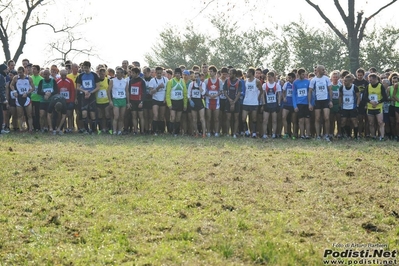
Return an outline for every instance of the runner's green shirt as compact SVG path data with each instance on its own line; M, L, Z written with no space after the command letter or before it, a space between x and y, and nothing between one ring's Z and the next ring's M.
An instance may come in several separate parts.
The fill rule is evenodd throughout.
M339 111L339 91L340 85L336 84L338 85L332 85L332 98L333 108L332 106L331 111L335 113Z
M41 79L42 81L43 77L39 75L38 76L32 75L33 76L29 76L32 78L35 89L31 94L31 100L35 102L39 102L41 101L43 97L42 96L37 94L38 86Z

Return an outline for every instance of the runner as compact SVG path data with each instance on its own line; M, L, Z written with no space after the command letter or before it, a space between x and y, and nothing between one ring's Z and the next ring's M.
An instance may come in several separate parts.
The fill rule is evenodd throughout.
M33 126L36 132L41 130L41 125L40 120L41 122L40 115L40 103L43 97L41 95L37 94L38 88L40 82L43 78L40 74L40 66L38 65L33 65L32 68L32 74L31 76L35 90L32 92L31 97L32 102Z
M239 101L242 89L242 85L239 79L236 77L237 73L236 69L232 68L229 72L229 77L224 84L223 88L224 94L227 98L225 110L226 114L226 129L227 129L226 133L228 137L232 118L233 115L233 125L231 128L231 133L235 139L238 133L239 113L239 107L240 103Z
M365 74L365 70L361 68L359 68L356 72L356 78L354 81L354 86L355 84L358 88L360 92L360 97L361 99L358 110L359 134L360 138L361 136L365 137L369 135L369 128L367 125L368 123L366 109L366 103L363 99L363 94L366 88L368 87L369 83L366 79L364 79Z
M144 80L146 84L146 87L145 92L143 96L143 114L145 123L144 127L146 135L147 134L149 134L153 131L152 126L153 117L152 106L152 96L150 92L150 82L153 77L151 75L152 71L150 67L145 67L143 71L144 76Z
M219 129L220 122L219 124L220 110L221 107L220 102L220 97L223 93L223 81L216 76L217 71L216 67L212 65L209 69L210 78L206 79L202 84L202 88L205 93L206 107L206 127L208 132L206 133L207 137L210 137L212 128L213 128L215 137L219 137L220 127ZM213 125L210 124L213 120Z
M151 91L152 97L152 105L153 115L152 128L155 136L161 133L165 133L165 98L166 86L168 79L162 76L163 71L163 67L156 67L156 77L151 80L149 86Z
M389 93L390 105L389 109L390 123L391 126L393 139L398 140L399 130L399 125L396 124L396 112L395 110L396 102L393 96L394 96L393 91L394 93L394 85L398 83L398 79L399 75L397 72L394 72L390 74L389 79L391 85L389 88Z
M62 128L65 122L67 111L67 106L66 99L62 96L60 94L56 94L52 96L51 96L49 100L49 105L47 111L46 109L47 114L47 118L50 131L53 135L60 134L58 135L63 135ZM65 78L67 73L65 69ZM58 123L58 127L57 125L57 121L61 121Z
M205 119L205 113L203 96L205 95L205 91L203 83L200 79L200 73L196 72L192 81L189 85L188 90L188 99L190 103L192 116L193 120L192 121L192 126L193 134L196 138L199 134L198 129L197 118L199 114L202 130L202 136L204 139L206 130Z
M249 68L247 72L247 79L245 80L243 104L242 119L243 123L246 123L247 117L249 113L250 128L252 134L252 138L256 138L257 136L256 130L257 114L260 96L262 95L262 87L261 83L255 76L255 68Z
M263 110L263 139L268 139L267 132L267 128L270 114L271 114L272 124L272 128L270 132L274 140L277 136L277 114L280 110L281 98L281 87L279 83L275 79L275 73L271 71L267 73L267 82L262 85L262 100L264 105Z
M6 64L1 64L0 67L0 125L3 125L4 121L3 110L3 106L7 106L8 104L8 102L6 96L6 77L8 72L8 68ZM4 134L10 132L5 129L5 127L2 127L0 133L0 134Z
M14 76L18 75L17 71L13 70L9 71L8 80L9 80L6 84L6 95L8 103L8 111L4 117L5 117L5 129L6 131L10 131L10 118L11 120L13 129L15 132L19 131L18 122L18 116L16 104L16 98L13 92L10 87L11 85L11 81L13 80ZM7 108L7 104L5 107Z
M128 105L128 109L130 109L132 116L133 130L133 134L136 135L138 134L138 120L139 118L140 132L142 134L144 134L144 125L145 123L143 113L143 99L145 92L146 88L146 84L144 80L140 76L140 69L137 67L132 68L132 73L131 77L129 81L129 90Z
M385 130L384 132L383 111L382 113L383 102L388 100L387 96L386 91L383 86L378 80L378 78L376 74L373 73L368 75L369 83L370 83L364 92L363 96L363 100L367 102L367 112L369 124L370 134L373 139L376 139L375 132L376 132L374 123L376 117L378 123L380 136L379 140L382 141L384 140Z
M310 139L311 130L310 123L310 119L309 100L308 96L309 92L309 87L310 81L306 77L306 71L302 68L298 70L298 78L293 83L293 105L294 109L297 114L299 122L299 127L301 139ZM306 133L305 131L306 128Z
M220 128L218 133L221 131L223 135L228 135L227 131L228 132L226 124L226 103L227 99L224 93L221 93L219 99L220 99L219 118L219 128ZM229 72L228 68L224 67L220 70L221 74L220 79L223 85L221 88L223 89L225 83L228 78L229 74Z
M85 131L81 113L81 109L82 103L84 97L82 92L78 90L77 89L76 82L77 78L79 75L79 68L78 64L72 62L71 67L71 73L67 75L67 78L71 79L73 81L75 89L76 89L75 111L76 117L76 125L80 133L82 133Z
M330 77L330 78L332 85L332 100L333 106L330 111L330 130L329 134L334 137L335 128L335 124L337 124L337 138L341 138L342 136L341 125L342 117L341 119L340 109L342 105L339 104L340 94L340 87L344 84L345 76L340 86L339 82L339 78L340 74L338 70L331 72ZM346 131L347 134L351 135L350 132ZM357 97L358 100L361 97ZM346 118L344 121L346 122Z
M76 91L74 83L71 79L67 77L67 73L68 73L66 69L64 69L60 71L60 79L57 80L57 86L59 90L59 94L65 99L67 112L66 113L67 122L65 125L65 133L72 133L73 131L74 125L74 121L73 112L75 107L76 95Z
M175 77L168 81L166 91L166 101L167 105L170 110L170 119L171 127L174 137L178 135L180 131L180 121L181 115L183 110L187 110L187 90L185 82L181 78L182 72L180 68L175 68Z
M128 81L124 77L124 72L123 68L116 68L116 78L110 80L109 87L107 91L108 98L110 106L113 110L113 118L112 125L113 135L122 135L122 131L127 102L127 96L129 93Z
M13 77L10 87L12 91L11 93L16 97L16 104L18 116L18 124L21 131L22 129L22 124L23 116L25 116L28 122L28 129L30 133L33 132L32 110L32 106L31 101L29 97L30 93L33 93L34 87L32 79L26 75L24 67L18 67L18 75Z
M107 76L106 75L106 69L101 67L98 71L99 79L100 80L99 85L99 89L97 93L96 94L96 102L98 115L98 119L99 127L98 134L109 132L111 134L112 134L111 127L112 129L111 120L111 113L108 96L109 80Z
M192 115L191 111L191 107L188 103L187 105L187 109L182 112L181 119L180 118L181 123L181 127L182 135L188 134L189 136L191 133L191 127L193 118ZM191 82L191 72L187 70L182 70L183 78L185 84L187 89L188 89L188 87Z
M324 66L320 65L316 67L317 75L311 80L309 90L308 99L311 103L312 92L315 91L315 104L313 105L309 103L309 110L311 111L315 110L315 127L317 139L321 139L320 133L321 135L320 121L321 111L323 111L324 123L324 130L325 128L324 136L325 140L329 142L330 140L328 133L330 132L330 110L333 106L332 99L332 93L331 82L329 78L323 74L326 72Z
M88 134L92 134L93 130L97 129L96 116L96 108L97 110L96 101L96 93L100 88L100 82L99 78L97 74L91 71L91 63L88 61L83 61L82 68L83 72L77 77L76 81L76 85L77 91L83 92L82 99L82 103L81 110L82 118L85 130L84 133ZM91 122L90 128L89 130L88 115L90 116Z
M59 91L57 85L56 80L50 77L50 71L48 70L44 70L43 73L43 79L39 82L37 94L41 96L40 103L40 125L43 130L43 132L47 132L48 127L47 110L49 109L50 97L58 93Z
M345 130L346 120L350 118L354 128L354 137L357 141L358 137L358 113L357 109L360 103L360 91L353 83L354 77L349 73L344 79L344 84L340 86L339 91L339 104L341 107L341 124L342 126L341 131L343 136L347 136L351 137L351 134Z
M283 138L286 139L290 137L295 140L298 136L297 135L298 131L297 126L297 115L295 111L294 110L292 93L293 95L293 82L295 81L296 77L295 73L292 72L287 75L286 79L287 79L282 89L283 93L283 99L282 104L283 108L282 113L282 121L285 132ZM288 123L287 118L289 119L290 123ZM291 124L292 122L292 126L291 128Z

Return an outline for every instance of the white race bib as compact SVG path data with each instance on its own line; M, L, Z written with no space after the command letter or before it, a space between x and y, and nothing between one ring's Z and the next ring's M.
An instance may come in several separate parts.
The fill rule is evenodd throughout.
M99 92L98 90L97 97L102 99L104 98L107 98L107 94L105 90L100 90Z
M333 91L332 98L335 99L339 99L339 91Z
M377 101L378 103L378 95L376 94L373 94L369 95L370 102L371 101Z
M132 86L131 89L131 94L134 95L139 95L139 87Z
M200 98L200 91L198 90L194 90L193 92L192 90L192 95L196 98Z
M46 88L42 90L46 93L49 92L50 92L50 93L54 90L50 88Z
M292 91L294 90L290 89L287 89L286 94L287 97L292 97Z
M301 88L297 90L298 96L299 97L307 97L307 89L305 88Z
M174 96L175 98L179 98L183 97L182 91L178 90L175 90L174 92Z
M87 89L91 89L93 88L93 84L92 80L83 80L82 85L83 88Z
M60 94L62 96L66 99L69 100L70 99L69 92L70 91L61 91Z
M123 98L125 97L125 91L118 91L117 93L118 97Z
M207 93L211 96L214 96L218 94L218 92L216 91L209 91L209 93Z
M28 92L28 88L19 88L20 93L23 94Z
M267 95L266 97L267 103L276 103L276 95L274 94L270 94L272 95Z

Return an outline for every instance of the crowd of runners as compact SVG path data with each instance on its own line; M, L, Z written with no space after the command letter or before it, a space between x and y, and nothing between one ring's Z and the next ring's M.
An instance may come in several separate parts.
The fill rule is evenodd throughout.
M15 62L11 60L0 66L0 113L1 133L20 132L60 134L78 132L83 134L140 135L157 135L161 134L186 135L203 138L224 136L262 138L307 139L314 138L329 141L333 138L346 138L399 139L399 108L398 73L388 69L379 74L374 67L366 71L360 68L353 74L346 70L327 72L323 65L319 65L309 72L304 69L294 69L284 77L272 70L250 68L244 71L231 66L218 69L214 66L205 64L188 69L184 65L173 69L141 67L137 61L129 65L126 59L115 69L102 65L93 68L88 61L78 64L67 61L61 70L55 65L45 69L24 59L21 66L16 68Z

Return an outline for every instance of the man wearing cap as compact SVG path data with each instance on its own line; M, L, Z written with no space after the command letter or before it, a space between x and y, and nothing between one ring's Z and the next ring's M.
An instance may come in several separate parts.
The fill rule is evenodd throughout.
M167 105L170 110L170 121L173 134L176 136L180 133L180 120L182 111L187 109L187 89L186 85L184 81L181 77L182 72L180 68L175 68L175 77L168 81L166 91L166 101Z

